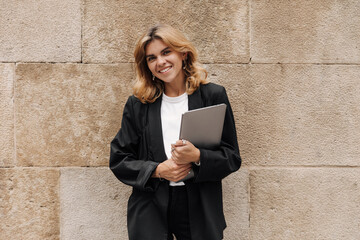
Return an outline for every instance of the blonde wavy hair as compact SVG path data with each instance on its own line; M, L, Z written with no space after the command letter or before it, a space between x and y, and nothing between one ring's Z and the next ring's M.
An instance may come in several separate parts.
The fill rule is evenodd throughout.
M146 59L146 54L145 50L147 45L152 41L156 39L161 40L172 49L181 53L187 53L187 57L183 64L185 68L184 71L186 78L186 92L190 95L199 88L200 84L204 84L208 83L207 78L207 72L204 68L200 67L197 59L198 55L196 50L192 43L179 31L168 25L164 24L157 24L148 30L138 41L135 47L134 55L135 59L135 64L136 80L133 89L133 93L142 103L153 103L164 91L164 82L156 78L152 81L152 74L148 67Z

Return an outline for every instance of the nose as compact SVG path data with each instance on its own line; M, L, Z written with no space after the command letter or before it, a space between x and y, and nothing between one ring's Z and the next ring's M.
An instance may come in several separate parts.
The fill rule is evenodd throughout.
M157 59L157 65L160 66L164 65L166 61L162 56L158 56Z

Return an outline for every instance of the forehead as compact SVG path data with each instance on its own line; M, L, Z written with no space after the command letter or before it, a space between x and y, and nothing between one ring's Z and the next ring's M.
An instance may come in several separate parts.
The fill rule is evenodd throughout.
M168 47L170 47L169 46L165 44L162 40L158 39L154 39L148 44L147 45L145 49L145 54L148 55L154 55L158 54L164 49Z

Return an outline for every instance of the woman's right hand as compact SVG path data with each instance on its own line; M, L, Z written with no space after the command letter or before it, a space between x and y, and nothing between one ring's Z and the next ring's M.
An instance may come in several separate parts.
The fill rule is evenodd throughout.
M187 164L177 164L174 160L170 159L167 160L159 164L156 169L152 176L152 177L157 178L162 178L166 179L170 181L177 182L184 178L188 175L192 167L191 163Z

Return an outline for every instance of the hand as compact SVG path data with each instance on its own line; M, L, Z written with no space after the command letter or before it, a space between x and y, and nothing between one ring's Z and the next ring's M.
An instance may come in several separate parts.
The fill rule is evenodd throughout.
M177 164L174 160L170 159L168 159L158 165L152 177L158 178L160 177L166 179L170 181L177 182L179 181L189 174L190 171L192 166L190 163L186 164Z
M200 150L194 146L191 142L184 140L178 140L176 143L171 145L172 149L171 154L172 152L172 156L171 158L178 164L187 164L193 162L199 162L200 160Z

